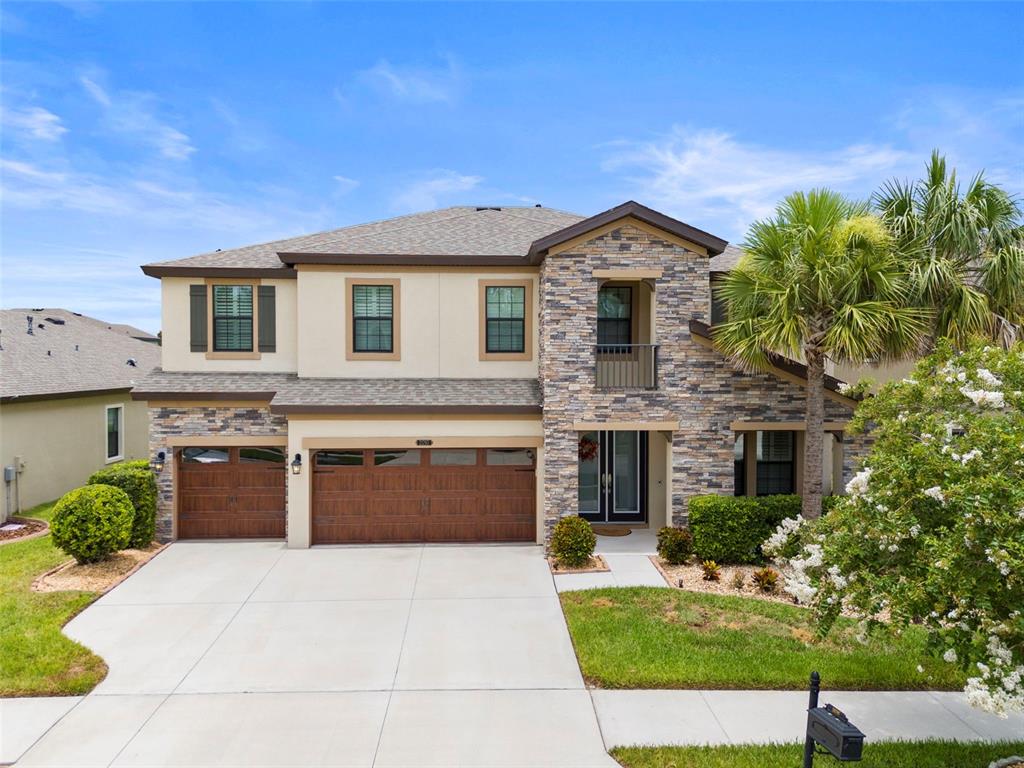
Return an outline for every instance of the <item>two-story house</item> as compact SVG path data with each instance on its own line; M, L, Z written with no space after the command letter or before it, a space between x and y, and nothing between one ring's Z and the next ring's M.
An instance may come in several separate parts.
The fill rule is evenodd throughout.
M652 527L685 523L688 497L706 493L764 494L797 491L801 483L805 381L801 365L780 358L768 373L741 373L715 349L710 335L712 263L728 246L724 240L631 201L589 218L540 207L456 207L145 266L143 272L162 280L163 363L136 388L132 397L148 401L151 418L150 448L161 490L158 531L162 538L286 537L290 546L357 542L545 541L558 518L578 513L593 521ZM854 404L827 381L826 487L836 487L849 472L855 451L842 434Z

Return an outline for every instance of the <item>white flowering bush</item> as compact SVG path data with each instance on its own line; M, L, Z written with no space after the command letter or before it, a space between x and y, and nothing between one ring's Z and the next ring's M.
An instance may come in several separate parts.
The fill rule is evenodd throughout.
M864 429L869 423L874 442L863 469L847 484L847 498L811 527L787 521L764 547L782 555L796 533L800 550L787 558L786 591L816 609L822 631L827 632L843 608L863 618L866 630L895 631L913 623L925 627L934 652L950 663L962 665L969 675L966 691L972 704L995 713L1024 708L1024 432L1024 345L1005 350L978 345L956 354L948 345L919 363L910 378L884 386L877 396L860 404L851 428Z

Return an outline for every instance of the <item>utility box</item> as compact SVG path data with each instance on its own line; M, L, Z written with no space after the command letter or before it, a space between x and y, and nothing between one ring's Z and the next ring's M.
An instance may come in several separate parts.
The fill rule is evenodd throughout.
M864 739L864 734L848 720L845 714L830 704L824 706L808 709L807 736L826 749L840 761L861 761Z

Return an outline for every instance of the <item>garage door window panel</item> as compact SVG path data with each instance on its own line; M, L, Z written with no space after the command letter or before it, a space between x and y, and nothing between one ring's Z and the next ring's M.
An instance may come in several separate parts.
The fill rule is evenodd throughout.
M411 449L407 450L378 450L374 451L374 466L379 467L396 468L419 467L422 463L421 451L418 449Z

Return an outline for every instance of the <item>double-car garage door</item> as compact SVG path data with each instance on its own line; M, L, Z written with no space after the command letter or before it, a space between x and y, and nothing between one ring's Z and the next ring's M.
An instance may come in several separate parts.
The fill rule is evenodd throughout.
M312 454L311 533L313 544L408 542L490 542L535 540L535 451L523 448L425 448L419 449L321 450ZM284 538L287 458L283 447L220 448L199 447L180 449L178 456L178 538Z
M312 494L312 540L313 544L375 542L473 542L534 541L535 537L535 466L533 450L513 448L436 448L393 450L321 450L314 455Z

